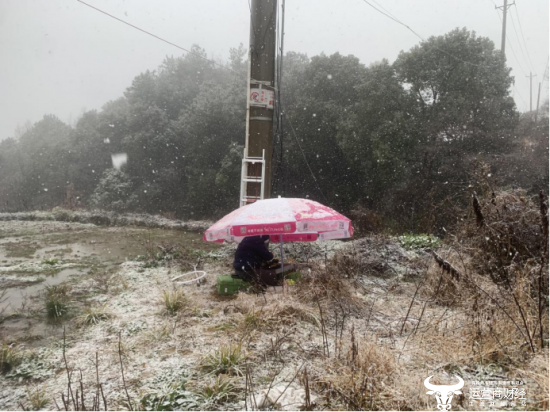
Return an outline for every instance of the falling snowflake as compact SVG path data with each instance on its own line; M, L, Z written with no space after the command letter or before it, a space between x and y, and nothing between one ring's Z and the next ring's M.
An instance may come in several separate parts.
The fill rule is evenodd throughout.
M120 170L122 166L126 164L127 162L127 154L125 153L120 153L116 154L111 154L113 167L118 170Z

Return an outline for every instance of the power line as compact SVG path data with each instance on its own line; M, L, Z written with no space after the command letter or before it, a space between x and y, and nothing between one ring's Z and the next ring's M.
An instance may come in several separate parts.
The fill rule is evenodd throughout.
M283 116L287 119L288 123L290 126L292 134L296 141L301 152L305 162L316 185L326 204L328 204L329 203L320 186L311 168L304 152L297 136L294 128L289 117L285 111L283 111Z
M426 43L426 39L420 35L409 26L391 15L390 16L390 12L387 13L379 9L370 3L366 0L362 1L383 15L387 17L397 23L405 27L412 32L412 33ZM441 52L446 54L451 57L466 64L469 64L473 66L479 67L492 68L485 65L473 63L460 58L448 52L433 45L430 46Z
M277 120L276 134L279 140L278 140L280 151L277 157L276 148L274 144L274 156L277 160L277 165L274 172L273 187L279 190L278 183L280 179L282 183L279 191L284 195L285 191L284 178L281 178L284 172L284 148L283 144L284 134L282 107L282 100L281 96L282 88L282 73L284 50L284 38L285 16L285 0L282 0L281 5L281 13L277 14L278 18L277 27L278 27L277 46L277 64L276 68L277 82L276 116Z
M514 3L515 7L516 14L518 22L520 27L520 31L522 35L523 40L525 45L525 49L530 62L532 67L534 68L534 66L531 60L530 56L523 32L523 31L520 18L519 17L519 13L517 10L517 4Z
M523 72L525 76L527 76L526 72L520 62L514 50L507 34L506 35L506 39L509 46L512 51L512 53L516 60L521 71ZM498 11L499 10L495 10L501 22L502 24L502 19Z
M519 91L515 85L515 84L514 82L513 86L521 100L522 100L526 108L527 111L527 104L525 100L523 98Z
M526 75L525 71L521 65L516 55L509 39L506 35L506 39L520 68L522 72ZM524 104L525 110L527 110L527 104L515 84L516 83L513 83L513 87L516 93ZM490 1L495 5L495 11L501 22L502 24L502 19L498 11L498 7L496 5L493 0Z
M390 15L395 18L396 18L392 13L379 3L375 0L372 0L374 3Z
M397 23L405 27L423 41L427 41L409 26L399 20L392 15L389 11L385 12L379 9L370 3L366 0L362 1L383 15L387 17ZM455 59L464 63L479 67L489 67L485 65L481 65L466 61L451 54L446 51L439 48L435 46L431 46L436 49L446 54ZM514 51L507 36L505 36L515 57L521 70L526 74ZM525 101L514 84L514 88L521 99L526 105ZM493 0L491 0L495 6L495 8L497 7ZM497 10L497 14L501 20L501 18Z
M146 34L164 42L170 45L202 59L233 72L234 74L240 74L225 65L218 63L213 60L207 58L197 53L184 48L178 45L149 32L115 16L108 13L81 0L75 0L95 10L112 18L129 26Z
M517 38L521 53L526 64L529 68L531 71L535 72L534 67L526 57L523 51L524 47L522 46L521 39L520 39L515 25L514 20L512 13L510 13L510 19L512 23L513 28Z
M366 0L363 0L364 2L377 11L382 14L399 24L405 27L422 40L425 41L425 39L417 33L410 27L396 18L389 14L382 11L374 6Z

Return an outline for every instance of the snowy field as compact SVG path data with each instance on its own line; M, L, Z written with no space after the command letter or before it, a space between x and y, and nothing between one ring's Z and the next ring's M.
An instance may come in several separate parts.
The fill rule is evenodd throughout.
M511 379L520 376L528 380L531 388L538 388L547 367L547 355L541 353L519 365L481 359L472 351L467 313L418 291L420 280L425 274L427 283L440 276L427 252L404 250L394 238L375 236L352 241L286 245L285 254L301 264L304 281L259 293L240 293L234 297L220 297L215 290L217 274L229 274L235 245L218 246L204 243L199 232L129 226L119 227L47 220L6 220L0 224L0 284L5 292L0 330L3 358L0 379L0 409L77 409L86 408L179 410L311 409L435 409L435 399L425 394L426 371L438 370L439 383L452 382L454 372L464 377L466 394L470 382L496 375ZM207 272L203 284L174 285L173 278L196 267ZM464 395L457 398L461 408L471 410ZM51 304L56 298L60 311L52 315Z

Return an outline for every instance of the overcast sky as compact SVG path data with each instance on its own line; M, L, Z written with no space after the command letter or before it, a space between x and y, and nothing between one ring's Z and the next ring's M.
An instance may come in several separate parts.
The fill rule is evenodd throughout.
M159 66L166 55L181 55L181 51L110 18L74 0L0 0L0 140L13 135L16 127L28 121L37 122L45 114L55 114L63 121L73 123L84 110L99 109L108 101L120 97L136 75L148 69L153 70ZM311 57L320 53L354 54L366 65L386 57L392 63L401 50L407 50L421 41L412 32L379 13L361 0L286 0L285 50L306 53ZM236 47L241 43L248 47L249 31L249 0L84 0L93 5L185 48L198 44L213 58L226 61L230 47ZM538 82L542 81L548 58L548 23L549 17L548 0L516 0L508 13L507 59L516 80L512 93L521 112L529 109L529 72L536 74L533 81L533 103L535 107ZM442 35L457 27L465 27L491 39L500 48L501 22L494 3L502 4L502 0L369 0L373 5L379 4L422 36ZM543 85L543 100L547 95L547 80Z

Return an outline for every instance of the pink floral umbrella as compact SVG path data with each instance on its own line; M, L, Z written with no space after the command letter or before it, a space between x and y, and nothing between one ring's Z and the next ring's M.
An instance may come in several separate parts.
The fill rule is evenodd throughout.
M217 222L204 233L204 241L215 242L231 241L240 242L245 236L270 235L272 241L277 242L311 241L349 238L353 236L353 229L350 219L330 208L312 200L296 198L276 198L260 200L242 207L230 213Z

